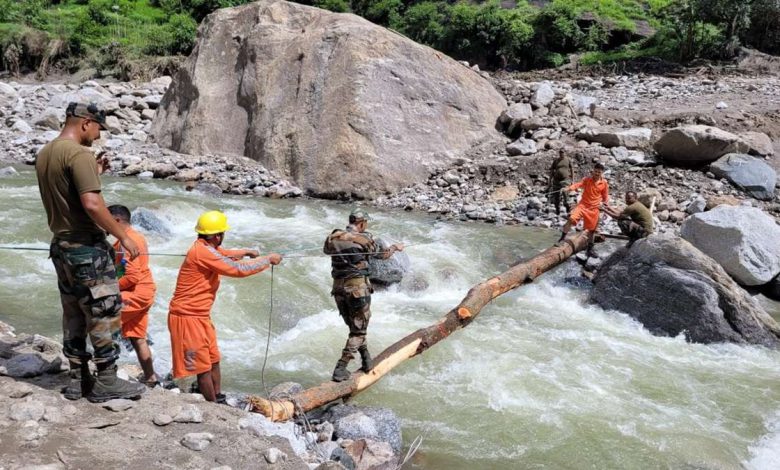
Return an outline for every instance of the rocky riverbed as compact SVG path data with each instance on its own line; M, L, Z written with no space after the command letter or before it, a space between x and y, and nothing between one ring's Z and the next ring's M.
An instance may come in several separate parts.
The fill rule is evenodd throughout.
M0 321L0 468L35 470L97 467L115 468L124 466L154 468L230 469L253 468L337 470L346 469L392 468L398 461L402 446L400 421L392 411L380 408L337 405L310 415L306 422L271 423L261 415L247 412L246 396L229 395L228 406L206 402L200 394L182 393L177 389L156 388L147 391L139 401L115 400L100 404L92 404L85 400L68 401L59 392L69 379L60 343L39 335L15 334L11 326ZM295 392L301 385L287 383L279 385L270 391L271 396ZM133 380L141 371L134 365L126 364L120 367L120 376Z
M505 74L493 77L483 72L506 99L509 107L496 120L505 137L483 143L455 160L452 165L432 169L428 180L372 200L378 206L429 212L443 218L548 227L559 227L566 218L555 214L548 198L548 166L561 148L576 162L575 179L584 176L596 160L606 164L614 201L629 189L640 192L648 205L654 198L658 230L677 232L681 223L691 214L722 204L754 205L778 217L780 206L774 186L777 161L774 155L780 148L780 80L775 76L746 76L735 74L710 78L696 76L683 78L640 75L578 78L554 82L526 82ZM32 163L39 148L54 137L64 119L63 106L71 100L95 101L108 111L110 134L96 144L97 150L107 150L113 174L141 178L164 178L179 181L191 188L216 195L224 193L276 198L303 196L303 191L283 176L246 157L222 154L188 155L161 148L148 137L153 118L171 79L163 76L148 83L100 83L93 81L75 84L0 82L0 118L7 124L0 132L3 161ZM744 184L717 165L710 166L721 154L684 167L662 156L657 143L670 127L696 125L727 131L750 145L734 148L734 155L750 154L751 164L765 164L751 172L764 182L763 197L756 199L749 182ZM607 232L618 232L614 222L605 217L601 228Z

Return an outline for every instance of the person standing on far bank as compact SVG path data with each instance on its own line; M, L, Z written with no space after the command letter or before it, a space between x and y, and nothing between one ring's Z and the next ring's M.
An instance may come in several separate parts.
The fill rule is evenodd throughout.
M372 288L369 278L369 263L371 258L387 259L396 252L403 251L403 244L393 244L385 250L379 250L372 236L366 229L370 219L368 213L361 209L354 209L349 216L349 224L345 230L336 229L327 238L324 244L324 253L331 256L333 285L331 293L334 297L339 313L350 330L348 339L332 375L332 380L338 382L346 380L351 376L346 367L358 352L362 362L360 371L368 372L374 367L366 342L367 329L371 314L370 308Z
M66 122L59 136L42 148L37 157L35 166L41 198L53 236L50 248L50 256L56 270L63 313L63 351L69 362L71 382L62 390L65 397L74 400L85 397L92 402L102 402L117 398L138 399L145 390L144 385L123 380L117 377L116 361L119 355L119 347L113 338L120 329L120 314L122 303L114 265L115 252L106 239L106 231L115 237L132 260L140 254L138 246L108 211L102 196L99 175L106 163L97 161L93 153L86 148L99 138L101 129L105 130L105 114L93 104L70 103L66 110ZM89 371L89 360L95 363L97 373L94 378ZM87 353L86 342L88 336L93 346L93 355Z
M573 166L570 158L565 153L563 149L561 149L558 156L553 161L550 170L550 184L549 191L552 202L556 210L556 214L560 216L560 207L562 202L566 210L567 214L571 212L568 195L564 190L573 182Z

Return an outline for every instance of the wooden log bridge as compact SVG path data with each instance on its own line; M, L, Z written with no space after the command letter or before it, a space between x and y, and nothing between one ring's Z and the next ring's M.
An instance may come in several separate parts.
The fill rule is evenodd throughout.
M579 232L562 242L527 260L519 262L505 272L491 278L471 288L464 299L435 324L418 330L391 345L374 359L374 368L367 373L356 371L348 380L341 382L327 382L281 399L267 399L255 396L250 397L251 410L262 414L274 421L281 421L293 418L296 412L307 412L339 399L354 396L372 385L401 363L422 353L457 330L469 325L489 302L501 295L522 285L531 282L540 275L560 264L577 252L587 248L587 235L583 232Z

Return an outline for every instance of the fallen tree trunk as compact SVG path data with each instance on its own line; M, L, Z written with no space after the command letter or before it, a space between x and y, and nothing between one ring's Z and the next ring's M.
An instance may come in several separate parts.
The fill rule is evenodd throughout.
M485 305L497 297L526 283L533 281L538 276L560 264L575 253L584 249L587 245L587 234L580 232L568 238L566 242L552 247L528 260L520 262L505 272L472 287L460 304L449 312L435 324L416 331L393 344L375 358L373 369L369 373L354 372L348 380L341 382L327 382L282 399L267 399L259 397L250 397L251 410L264 415L274 421L290 420L296 412L305 412L315 409L335 400L356 395L376 382L398 365L408 359L420 354L448 336L455 331L464 327L471 323Z

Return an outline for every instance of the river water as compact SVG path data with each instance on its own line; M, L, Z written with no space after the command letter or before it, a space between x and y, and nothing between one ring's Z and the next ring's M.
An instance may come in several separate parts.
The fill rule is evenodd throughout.
M564 282L575 270L565 265L486 307L475 322L417 358L402 365L354 401L359 404L390 407L402 417L406 444L419 435L425 440L410 467L427 469L612 468L780 469L780 353L756 347L687 344L682 338L654 337L625 315L586 304L586 293ZM530 256L552 244L557 233L526 228L437 222L424 215L378 212L370 228L371 232L408 243L413 272L405 283L374 295L368 343L375 354L405 335L438 319L463 297L470 286L501 271L517 258ZM226 240L227 247L258 247L263 251L308 249L315 255L331 229L343 226L350 207L333 203L232 197L216 199L185 191L169 182L104 179L106 201L149 209L164 222L162 231L147 233L151 252L184 253L194 239L193 224L203 210L224 209L233 228ZM273 324L266 379L270 385L289 380L308 386L328 380L348 333L329 295L329 260L324 257L289 258L275 270ZM262 394L261 374L270 308L270 271L245 279L224 279L213 312L221 346L225 389ZM54 271L44 252L0 250L0 319L16 326L19 332L35 332L60 338L60 314ZM47 248L49 235L32 172L24 168L19 177L0 179L0 244ZM170 367L166 314L181 258L154 256L151 267L158 284L158 296L151 313L150 327L158 370Z

